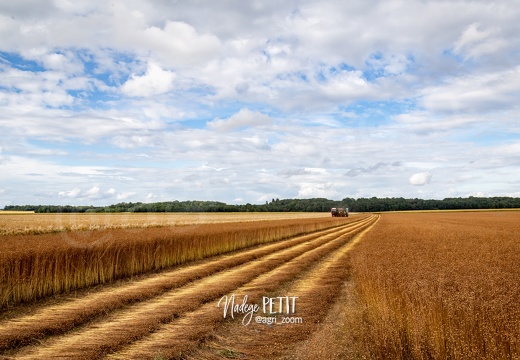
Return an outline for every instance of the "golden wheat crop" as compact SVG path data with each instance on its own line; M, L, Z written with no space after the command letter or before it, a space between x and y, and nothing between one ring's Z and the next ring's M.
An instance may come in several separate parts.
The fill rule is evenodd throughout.
M22 235L2 236L0 244L0 308L12 304L30 301L40 298L88 286L110 282L117 279L160 269L215 255L270 242L339 225L348 221L329 217L320 217L305 219L208 223L192 225L137 228L111 228L100 230L68 231L35 235Z
M101 264L106 260L119 270L129 270L135 264L147 264L177 257L184 262L202 255L203 260L108 285L93 287L28 306L13 306L0 312L0 357L45 359L55 356L79 358L152 359L162 358L219 359L223 357L305 359L389 359L520 359L520 242L517 235L520 230L520 212L451 212L447 213L389 213L348 217L193 225L152 228L112 229L4 237L0 249L3 259L46 254L55 266L50 272L71 283L94 271L80 262ZM224 318L216 303L225 294L249 295L249 303L259 303L264 296L294 295L298 297L296 316L303 320L299 323L269 326L261 323L244 326L241 318ZM25 270L19 280L32 279L36 269L45 264L46 259L40 255L41 262L11 264L6 269ZM289 232L306 233L318 225L326 229L295 237ZM79 274L70 270L70 264L83 269ZM238 250L213 257L207 254ZM19 245L19 251L13 250L13 244ZM270 241L286 237L285 241Z
M348 316L344 333L357 348L359 357L385 359L392 358L399 359L519 359L520 352L520 212L490 213L432 213L384 214L381 220L365 238L353 255L352 266L358 297Z
M350 274L345 268L350 251L361 235L378 220L378 216L363 215L337 221L333 228L323 230L206 259L189 264L110 285L100 286L26 306L18 306L0 313L0 357L27 359L71 358L78 359L108 358L131 359L219 358L229 355L251 358L273 358L320 326L320 321L337 296L337 291ZM306 320L292 326L279 326L270 328L263 324L253 322L248 326L243 325L241 317L225 318L217 305L222 296L235 293L241 298L246 293L252 302L259 302L264 295L288 294L299 295L296 315ZM287 226L287 221L277 222L283 228ZM330 225L334 220L320 219Z
M245 213L62 213L50 214L27 212L18 212L0 211L0 235L36 234L53 233L67 231L90 230L141 228L171 226L181 226L199 224L207 224L233 222L243 222L269 220L296 219L330 217L330 213L297 213L285 212Z

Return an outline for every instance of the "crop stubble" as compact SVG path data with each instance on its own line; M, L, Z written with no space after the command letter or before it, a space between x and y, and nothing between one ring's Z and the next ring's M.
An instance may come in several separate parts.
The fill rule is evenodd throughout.
M350 218L351 223L334 230L327 230L251 250L241 251L231 256L222 256L217 260L186 267L145 279L141 283L97 293L52 307L46 307L28 316L10 320L0 324L0 344L8 353L10 348L26 345L39 338L43 345L20 350L22 357L47 358L59 353L63 357L96 358L125 348L128 344L142 338L145 345L150 332L165 333L159 329L164 322L169 326L179 326L176 322L181 321L186 313L204 311L204 304L212 304L215 299L244 285L267 272L275 270L286 263L295 266L292 272L282 271L285 281L289 281L301 271L345 243L375 219ZM198 343L192 337L207 336L207 331L201 331L201 325L190 325L200 333L190 336L184 345L188 350ZM142 350L128 349L124 356L142 358ZM175 346L169 341L165 349L172 354L182 347L178 340ZM151 358L157 355L153 340L144 354ZM207 326L212 327L215 319L209 321L202 316ZM220 315L217 311L213 311L213 317ZM185 327L181 334L188 334ZM277 282L267 281L273 285Z
M227 346L210 342L198 349L194 349L193 342L211 339L215 333L221 333L222 312L215 312L218 301L212 301L192 312L186 314L178 320L165 325L152 335L131 345L126 349L109 357L119 359L137 359L148 358L152 355L174 358L181 353L186 358L200 359L212 355L219 359L227 348L233 347L233 353L258 358L272 358L282 355L286 346L303 339L316 328L320 318L325 314L336 295L339 287L348 274L345 270L345 257L352 247L377 220L378 216L372 216L356 226L349 227L346 232L335 232L324 244L286 261L280 253L272 256L284 265L270 267L252 280L232 291L240 297L247 294L251 303L261 303L261 297L267 295L277 296L282 291L286 294L297 294L299 298L295 316L303 315L304 323L293 326L269 327L264 324L257 324L253 321L246 327L238 321L233 322L235 332L227 335ZM240 270L235 276L243 282Z
M186 359L220 359L228 353L237 358L274 359L292 359L296 349L303 344L305 340L322 327L323 320L330 311L334 311L338 304L336 302L345 283L350 278L349 261L353 247L367 234L380 218L376 215L369 219L352 240L339 247L295 278L290 280L283 288L287 294L298 294L298 309L294 316L301 316L303 320L301 324L277 324L270 327L263 324L254 324L250 327L244 328L234 323L229 323L211 340L193 352L186 355ZM273 290L278 287L272 285L271 276L284 278L285 274L298 267L297 261L276 269L272 274L267 274L257 279L249 286L242 289L246 293L252 292L259 296L267 290ZM321 353L314 351L308 359L340 359L321 343Z

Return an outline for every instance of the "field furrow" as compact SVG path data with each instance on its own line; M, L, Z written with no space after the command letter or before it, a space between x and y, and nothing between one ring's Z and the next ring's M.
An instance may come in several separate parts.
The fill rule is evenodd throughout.
M185 355L185 359L220 359L227 354L232 354L236 357L255 358L284 358L289 355L297 344L308 337L319 327L336 298L340 294L339 290L348 278L350 274L347 268L349 254L352 249L373 226L379 218L375 216L370 223L350 241L339 248L310 269L305 275L300 277L284 288L284 292L298 297L296 313L288 315L287 319L301 319L301 323L283 324L278 315L276 323L270 326L263 323L253 323L246 327L237 322L230 322L218 330L218 336L208 341L194 351ZM264 277L239 290L243 293L260 295L279 288L270 284L269 277ZM192 326L198 327L196 317ZM298 265L288 264L288 268ZM199 319L204 317L200 314Z
M204 358L213 355L217 358L223 358L225 354L241 357L245 355L254 355L258 358L269 358L276 354L270 346L272 342L271 336L278 337L273 331L277 326L255 324L254 319L241 314L232 321L224 321L223 311L219 309L220 298L202 306L161 327L149 336L138 341L118 352L108 357L114 359L195 358ZM298 313L310 315L305 317L304 322L317 322L327 309L335 295L335 291L341 284L345 277L345 257L352 247L377 221L378 217L373 216L354 232L346 236L339 235L334 246L327 250L319 248L301 255L284 264L258 276L246 284L232 290L233 295L237 295L237 301L247 294L249 303L259 303L261 296L283 292L306 299L304 307L298 309ZM227 332L219 337L228 341L226 345L212 342L212 347L205 343L216 331L220 334ZM246 352L233 349L238 342L251 349ZM304 337L301 326L296 325L289 330ZM327 297L321 297L324 288L330 290ZM255 354L255 346L264 350ZM283 333L281 339L287 339ZM223 323L228 325L227 331ZM198 348L203 343L202 349Z
M0 350L10 349L29 344L49 334L57 334L66 332L81 324L106 313L134 303L147 300L166 292L207 276L248 262L267 255L331 234L335 235L339 231L352 231L364 224L364 218L341 227L317 232L312 234L297 237L284 241L248 250L241 251L228 255L219 256L200 263L165 272L115 288L110 288L89 294L83 297L71 300L57 305L45 307L27 316L21 317L0 323Z
M373 222L374 218L369 218L337 228L291 239L278 243L236 253L231 256L223 256L173 271L163 273L117 288L109 288L87 296L43 309L24 317L12 319L0 325L0 343L5 349L23 345L37 338L42 339L42 345L23 349L17 354L10 355L28 358L49 358L57 356L64 358L97 358L121 349L130 343L146 337L151 333L160 330L163 325L171 322L187 313L195 311L216 299L293 260L300 264L302 269L311 265L314 261L339 248L356 234ZM47 335L63 334L59 336L47 337ZM287 276L296 276L297 272L292 275L288 271Z

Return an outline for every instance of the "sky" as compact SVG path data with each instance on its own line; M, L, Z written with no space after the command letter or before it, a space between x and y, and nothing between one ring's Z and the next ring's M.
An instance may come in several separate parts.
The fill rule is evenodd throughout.
M179 0L0 0L0 206L31 204L107 205L122 202L209 200L235 204L261 204L274 199L392 197L435 199L475 196L520 196L520 7L518 1L338 0L241 1Z

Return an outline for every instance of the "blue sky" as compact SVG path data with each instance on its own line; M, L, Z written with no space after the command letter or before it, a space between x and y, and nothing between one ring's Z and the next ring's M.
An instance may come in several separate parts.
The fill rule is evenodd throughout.
M126 201L215 200L231 203L262 203L273 198L411 197L441 199L447 197L486 196L520 196L520 24L520 8L515 1L290 1L282 2L254 1L114 1L23 0L0 3L0 207L13 204L64 204L103 205Z

